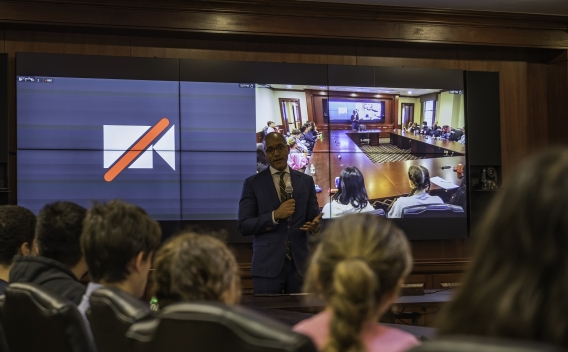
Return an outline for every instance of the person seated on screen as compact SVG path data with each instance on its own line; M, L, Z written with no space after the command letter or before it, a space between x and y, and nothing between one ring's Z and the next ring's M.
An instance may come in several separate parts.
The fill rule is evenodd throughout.
M324 206L322 211L324 219L339 217L347 214L354 213L369 212L375 210L369 201L364 181L364 177L358 168L354 167L346 167L340 174L340 180L337 192L332 197L332 201L328 203Z
M294 138L290 137L287 141L290 148L290 152L288 156L288 165L290 168L304 172L306 165L310 162L306 154L301 152L297 148L297 144Z
M391 207L388 213L388 218L400 218L402 215L402 210L407 207L411 206L429 204L444 204L443 200L437 196L432 196L429 194L430 184L429 170L422 165L411 165L408 170L409 183L412 190L408 197L399 197L395 202L391 204Z
M350 118L352 126L352 130L354 131L358 131L359 129L359 115L357 110L353 110L353 113Z
M462 127L461 132L462 130L462 134L458 141L460 143L465 145L466 141L466 138L465 127Z
M34 243L32 253L38 256L16 256L12 267L10 271L9 282L24 282L36 284L48 289L76 304L80 302L85 290L85 286L79 282L88 269L80 245L80 241L86 209L80 205L70 202L61 201L48 204L41 209L37 218Z
M440 136L442 139L451 140L452 136L452 132L450 127L448 125L444 125L442 128Z
M239 269L235 257L223 242L209 235L192 233L184 233L169 239L156 253L154 264L154 295L158 301L159 308L161 309L173 303L184 301L209 301L220 302L230 305L239 304L241 292Z
M411 132L412 130L412 126L413 128L414 124L413 122L408 122L408 124L406 128L404 130L407 132Z
M435 121L431 128L432 131L439 130L441 130L441 127L439 125L439 121Z
M453 194L448 202L448 204L455 205L462 207L462 208L465 212L467 208L467 185L466 178L465 176L461 176L461 182L459 187ZM464 171L465 169L465 164L464 166ZM462 174L457 174L460 175Z
M90 306L89 298L93 291L102 287L115 287L134 297L142 298L147 283L153 255L160 245L162 235L160 226L140 207L118 200L113 200L103 204L96 204L86 213L81 244L88 266L91 280L78 308L83 316Z
M319 132L318 132L316 124L312 121L309 121L309 122L311 126L311 132L313 136L313 137L316 141L319 135Z
M257 143L256 153L257 161L257 173L262 171L268 167L268 162L265 155L263 148L262 143Z
M431 130L428 126L427 123L427 121L423 121L422 127L420 133L420 134L425 135L429 135Z
M568 151L565 147L545 150L526 159L512 172L506 187L502 188L493 199L483 217L476 227L476 246L468 273L450 302L445 305L438 319L439 335L443 336L464 335L544 343L563 351L568 349L568 319L566 319L568 290L568 257L566 253L568 237Z
M412 133L416 133L420 132L420 128L416 122L415 121L412 125L411 129L410 127L410 132Z
M309 153L309 150L306 144L301 139L301 134L300 130L296 129L294 129L291 134L295 139L297 144L297 148L300 152L305 153Z
M409 244L403 232L390 220L367 214L351 214L340 218L331 226L326 227L322 234L320 243L315 252L314 257L308 269L304 291L318 294L323 300L326 309L320 313L297 324L292 330L309 336L313 340L319 351L339 352L344 351L383 351L396 352L405 351L419 344L418 340L409 333L377 323L380 317L387 311L397 298L400 287L412 266L412 258Z
M308 131L307 127L305 125L300 128L300 130L301 134L300 139L307 147L310 152L312 152L315 145L315 141L313 140L312 136Z
M11 205L0 206L0 296L4 294L5 287L8 285L10 271L16 255L29 255L31 252L36 224L36 216L29 209L19 206Z
M274 122L273 121L269 121L267 122L267 126L264 130L264 133L265 135L269 133L275 132L279 132L278 131Z
M317 140L317 136L314 136L312 132L313 128L311 122L307 122L303 125L306 127L306 136L307 136L311 137L314 142Z

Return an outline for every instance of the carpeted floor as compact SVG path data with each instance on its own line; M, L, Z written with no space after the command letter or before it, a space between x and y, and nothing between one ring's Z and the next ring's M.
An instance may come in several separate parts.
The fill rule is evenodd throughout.
M411 154L410 149L406 150L399 148L390 144L390 139L380 138L380 146L375 146L363 145L359 148L375 163L396 162L400 161L413 160L423 159L425 157L417 157Z

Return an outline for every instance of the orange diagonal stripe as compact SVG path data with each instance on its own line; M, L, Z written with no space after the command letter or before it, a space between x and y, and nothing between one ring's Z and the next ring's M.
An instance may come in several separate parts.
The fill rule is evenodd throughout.
M166 118L163 118L154 126L134 145L111 167L104 176L104 179L108 182L110 182L135 160L138 155L145 151L148 146L168 127L170 121Z

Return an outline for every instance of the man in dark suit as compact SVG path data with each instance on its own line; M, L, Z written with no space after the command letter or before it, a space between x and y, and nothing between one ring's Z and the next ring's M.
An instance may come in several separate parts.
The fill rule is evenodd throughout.
M243 236L254 236L253 243L252 276L255 293L292 293L301 291L309 250L307 232L319 234L321 215L317 201L313 177L289 168L287 164L289 148L283 136L278 133L270 133L264 138L263 147L270 167L263 171L246 179L243 185L242 193L239 205L238 228ZM292 198L288 199L286 189L290 190L292 186Z

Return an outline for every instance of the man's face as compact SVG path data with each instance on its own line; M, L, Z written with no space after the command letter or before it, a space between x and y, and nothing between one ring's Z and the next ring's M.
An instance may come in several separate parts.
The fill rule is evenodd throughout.
M281 171L286 170L288 157L290 150L283 137L279 136L270 136L266 138L264 151L269 165L278 170Z
M271 123L269 127L274 128L275 127L275 123Z

